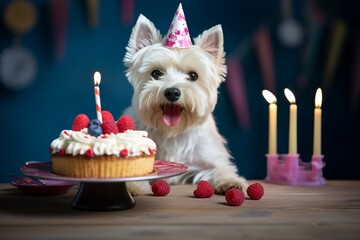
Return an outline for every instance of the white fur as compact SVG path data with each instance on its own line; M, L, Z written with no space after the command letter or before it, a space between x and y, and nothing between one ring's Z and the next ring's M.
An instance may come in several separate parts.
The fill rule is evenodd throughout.
M212 113L217 102L218 88L221 82L225 80L226 70L223 47L223 33L220 25L215 26L204 32L194 40L195 44L191 48L183 49L168 48L163 46L161 35L152 22L142 15L140 15L132 32L124 59L124 63L127 68L126 76L134 89L131 107L127 108L126 113L132 116L138 129L146 130L157 145L157 159L179 162L188 166L190 170L185 174L168 179L171 184L190 182L194 184L201 180L209 180L217 193L225 193L229 188L236 187L246 190L247 186L246 180L238 175L236 166L230 161L231 157L225 146L226 142L217 129ZM170 102L164 95L164 90L171 87L177 87L181 92L181 96L175 103L182 107L180 123L175 126L169 126L163 123L163 111L161 106ZM135 195L140 194L149 189L149 184L142 183L128 184L131 193ZM153 78L151 74L154 70L160 70L164 75L157 80ZM196 81L189 80L189 72L196 72L199 77Z

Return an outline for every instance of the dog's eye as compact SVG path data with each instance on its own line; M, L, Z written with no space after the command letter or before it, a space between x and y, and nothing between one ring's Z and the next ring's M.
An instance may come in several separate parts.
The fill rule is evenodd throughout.
M197 73L193 72L191 72L187 75L189 75L189 80L194 81L195 81L199 78L198 77Z
M151 74L152 77L156 80L158 80L161 76L165 75L159 70L154 70Z

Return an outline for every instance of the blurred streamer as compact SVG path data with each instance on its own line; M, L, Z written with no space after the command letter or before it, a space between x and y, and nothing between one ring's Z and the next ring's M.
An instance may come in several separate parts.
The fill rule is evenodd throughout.
M88 25L93 28L96 28L99 24L99 0L86 0L86 4L88 21Z
M67 34L68 15L68 11L69 7L68 0L52 0L48 3L50 4L50 8L53 27L54 34L55 48L55 57L58 62L61 62L64 57L65 53Z
M248 108L246 89L243 71L241 65L239 58L235 56L228 57L227 63L228 69L227 80L225 81L225 85L227 90L235 112L237 120L240 126L244 129L248 129L250 126L250 120Z
M135 4L135 0L120 0L121 2L121 21L123 25L127 26L131 24L134 18L134 12Z
M309 20L308 27L308 43L307 43L304 57L304 61L299 80L299 86L302 88L307 88L308 84L314 69L317 54L319 53L319 49L323 32L325 20L325 15L321 8L318 6L318 2L315 0L311 0L313 1L309 1L308 16Z
M352 97L351 102L352 100L351 106L353 111L357 110L359 106L360 97L359 99L360 93L360 36L357 36L356 38L355 49L355 71L352 92Z
M328 89L330 88L333 82L334 74L342 52L346 37L347 33L347 27L344 21L340 19L336 19L334 23L334 25L331 37L330 36L330 41L329 56L327 57L327 61L325 66L324 77L324 87Z
M262 72L262 76L264 83L264 89L267 89L273 93L276 94L276 88L274 68L273 58L272 45L270 36L267 28L265 27L261 27L254 35L253 40L257 55L260 63L260 67Z

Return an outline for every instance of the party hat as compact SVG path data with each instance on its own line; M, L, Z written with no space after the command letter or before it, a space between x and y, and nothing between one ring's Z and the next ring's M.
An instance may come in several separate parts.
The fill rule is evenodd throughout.
M164 46L172 48L188 48L192 46L191 40L188 29L185 17L182 6L182 4L180 3L176 12L173 19L168 32L164 40Z

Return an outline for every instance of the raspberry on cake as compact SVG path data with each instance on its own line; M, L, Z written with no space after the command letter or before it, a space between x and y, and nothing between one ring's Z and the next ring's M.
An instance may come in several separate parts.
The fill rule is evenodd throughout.
M135 130L135 125L132 118L128 115L122 115L118 120L116 124L117 124L119 132L123 132L130 129L131 130Z
M90 121L87 115L83 114L78 114L75 118L73 122L72 129L72 130L76 131L80 131L81 130L84 128L85 128L89 125Z
M102 112L102 120L106 120L109 119L114 120L114 118L112 114L111 113L111 112L104 110Z
M106 134L115 133L115 134L119 132L118 128L115 121L112 119L107 119L103 120L103 122L101 126L104 134Z

